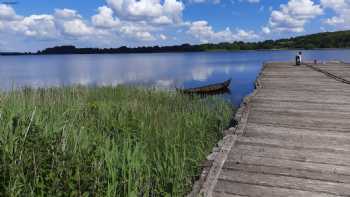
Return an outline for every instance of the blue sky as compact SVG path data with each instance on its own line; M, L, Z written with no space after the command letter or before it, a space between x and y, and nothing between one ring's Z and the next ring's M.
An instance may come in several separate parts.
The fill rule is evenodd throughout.
M123 45L130 46L157 45L168 45L185 43L230 42L238 40L247 41L253 41L282 38L326 31L344 30L350 28L350 0L203 0L73 0L16 0L20 3L13 5L0 4L0 51L34 51L55 45L73 44L82 47L118 47Z

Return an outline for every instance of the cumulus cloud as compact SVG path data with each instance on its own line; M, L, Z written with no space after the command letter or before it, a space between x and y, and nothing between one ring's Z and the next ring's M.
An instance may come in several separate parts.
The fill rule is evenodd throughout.
M55 11L54 16L59 19L67 19L78 18L82 18L81 15L78 14L76 10L69 9L65 8L66 9L55 9Z
M17 16L13 8L10 6L4 4L0 4L0 20L15 20L19 18L19 16Z
M0 21L2 25L0 30L5 31L9 33L14 33L20 35L31 37L39 39L55 39L59 38L62 34L66 34L76 36L80 36L84 34L91 34L93 31L93 29L89 27L82 20L80 15L78 15L76 11L67 9L59 10L57 9L53 15L41 14L43 15L37 15L23 16L17 15L13 8L7 5L0 5Z
M32 15L28 17L24 17L23 20L19 21L17 25L19 29L18 30L28 36L42 38L52 38L57 36L58 34L53 16L49 15Z
M120 19L131 21L144 21L152 23L169 24L176 24L182 22L182 12L184 9L184 5L182 2L175 0L165 0L162 2L159 0L107 0L107 5L111 7L115 12Z
M121 21L116 17L115 17L112 9L106 6L99 7L96 14L91 17L91 21L85 20L76 10L68 9L56 9L52 15L38 15L22 16L18 15L12 7L8 5L0 5L0 31L5 32L10 35L13 34L18 36L21 35L26 37L30 37L38 39L53 39L58 41L62 41L73 38L76 40L95 40L104 36L104 40L109 39L114 39L118 35L122 37L124 36L131 39L143 41L151 41L155 39L151 32L149 32L155 29L151 26L143 22L133 21Z
M168 39L166 35L162 34L159 35L160 39L165 40L167 40Z
M279 10L273 10L269 19L268 25L262 28L265 33L276 32L303 32L305 24L316 17L323 14L323 10L320 5L315 4L312 0L289 0L288 4L282 4Z
M203 21L198 21L192 22L187 33L188 33L196 38L201 42L205 43L210 42L230 42L238 40L253 40L258 38L258 35L253 31L247 31L240 29L235 30L237 31L233 31L229 28L224 29L226 30L218 31L214 31L212 27L212 26L209 25L207 21L201 20Z
M6 37L23 38L34 41L37 39L55 41L54 43L67 43L71 44L82 43L89 46L91 43L112 46L129 45L127 46L161 44L174 42L179 43L183 41L210 42L229 42L238 40L251 41L261 38L255 31L244 30L239 28L227 28L216 31L206 20L190 21L184 21L183 16L185 5L183 2L200 3L208 2L213 3L219 3L225 1L215 0L110 0L105 0L105 4L97 8L95 14L88 18L84 18L78 11L70 9L56 9L50 14L42 14L38 13L27 16L21 16L9 5L0 4L0 33ZM320 0L320 4L315 4L313 0L289 0L288 3L282 4L278 9L270 10L271 14L268 23L260 30L266 34L271 34L277 32L303 32L305 24L323 13L323 9L329 9L334 11L336 15L325 20L324 23L340 28L350 28L350 0ZM232 0L231 2L261 3L261 0Z
M92 24L97 27L106 28L112 28L116 27L120 24L120 20L119 19L114 17L113 14L114 14L112 9L106 6L103 6L98 8L98 14L94 15L92 18Z
M66 9L56 9L54 15L53 15L56 25L57 29L61 32L59 33L74 37L87 36L100 33L98 31L92 27L81 17L76 10Z
M142 41L151 41L155 40L155 37L150 33L151 27L148 26L143 24L127 23L124 24L124 25L120 27L120 32L122 33L129 38L135 38Z
M189 0L190 3L208 3L219 4L223 1L219 0ZM238 1L236 2L240 2L255 3L253 4L257 3L260 3L260 0L236 0ZM229 2L233 4L237 1L232 0ZM225 2L224 0L223 2Z
M12 7L7 5L0 5L0 31L4 31L10 33L14 33L19 34L30 37L45 38L45 39L50 38L57 36L56 26L54 21L54 17L50 15L33 15L26 17L21 16L16 14L16 13Z
M82 20L76 19L72 19L74 20L64 21L63 23L63 27L64 33L65 33L72 36L85 36L90 35L94 33L94 29L85 24Z
M333 10L336 14L336 16L334 16L325 20L324 23L335 27L338 29L346 29L350 28L350 1L348 0L321 0L321 4L325 9L329 9Z
M106 4L96 9L96 13L90 19L82 17L76 10L68 9L55 9L52 14L22 16L18 15L14 9L9 5L0 4L0 33L2 32L17 38L21 37L25 38L29 37L37 39L50 39L65 43L75 43L80 40L86 44L99 42L102 43L114 42L118 40L129 45L133 43L142 42L142 45L147 45L147 42L157 41L165 41L167 38L164 33L166 28L172 28L185 27L187 23L183 21L182 16L185 6L181 1L177 0L106 0Z

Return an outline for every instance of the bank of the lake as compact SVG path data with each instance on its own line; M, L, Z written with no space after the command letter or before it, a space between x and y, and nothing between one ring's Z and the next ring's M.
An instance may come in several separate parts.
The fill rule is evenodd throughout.
M169 89L182 88L191 88L221 82L231 78L230 94L222 95L234 105L238 107L245 96L251 93L254 89L254 82L264 62L269 61L293 61L298 51L284 51L251 51L184 53L142 54L66 55L20 56L0 56L0 89L5 91L20 87L40 87L73 86L77 84L89 86L101 86L112 85L114 86L122 84L131 85L140 85L148 87L155 87ZM303 51L303 59L311 61L315 59L321 62L335 59L350 63L350 50L310 50L308 51Z
M191 185L200 171L200 164L222 136L222 130L228 125L233 112L230 104L218 98L204 98L190 97L173 92L118 86L93 88L80 87L40 89L25 89L0 94L0 196L159 196L182 196L191 189Z

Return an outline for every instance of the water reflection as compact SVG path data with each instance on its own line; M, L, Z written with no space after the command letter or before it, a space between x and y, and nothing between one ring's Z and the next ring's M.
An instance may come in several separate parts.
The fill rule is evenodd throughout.
M44 56L0 56L0 88L4 90L9 90L15 87L29 86L36 87L45 87L77 84L101 86L104 85L135 84L165 88L172 88L179 87L188 88L222 82L232 77L232 82L230 88L231 94L225 94L225 98L230 99L233 104L239 105L243 97L250 93L254 87L254 82L259 72L264 61L292 61L296 51L264 51L256 52L248 51L246 52L226 52L204 53L183 53L161 54L138 54L104 55L68 55L62 56L58 55ZM314 51L303 51L305 59L316 59L321 60L336 59L350 62L350 50L316 50Z

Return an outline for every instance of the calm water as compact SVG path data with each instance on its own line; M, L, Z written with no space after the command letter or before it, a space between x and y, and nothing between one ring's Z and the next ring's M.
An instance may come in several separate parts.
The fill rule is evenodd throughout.
M225 95L234 105L239 105L243 97L252 92L254 86L254 82L261 68L264 61L293 61L296 51L246 51L242 52L223 52L201 53L180 53L158 54L134 54L102 55L62 55L40 56L0 56L0 89L5 90L10 90L15 87L31 86L34 87L45 87L77 84L98 86L105 85L132 84L138 84L168 88L181 87L194 87L222 81L232 78L231 91L230 95ZM350 50L314 50L312 51L304 51L304 59L330 60L335 59L350 62Z

